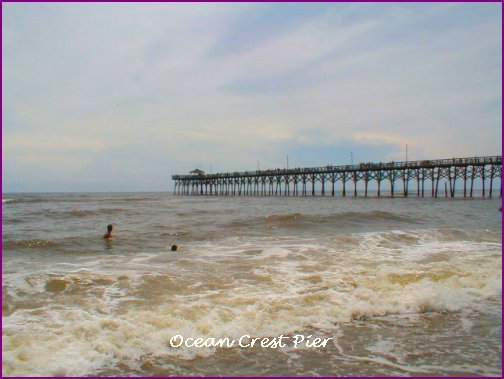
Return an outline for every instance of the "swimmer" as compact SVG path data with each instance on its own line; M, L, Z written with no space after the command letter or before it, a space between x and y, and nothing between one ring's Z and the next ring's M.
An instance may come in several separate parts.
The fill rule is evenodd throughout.
M176 244L172 244L171 247L171 251L177 251L178 247Z
M107 227L107 233L102 237L105 239L109 239L109 240L113 238L112 234L113 226L114 225L110 224Z

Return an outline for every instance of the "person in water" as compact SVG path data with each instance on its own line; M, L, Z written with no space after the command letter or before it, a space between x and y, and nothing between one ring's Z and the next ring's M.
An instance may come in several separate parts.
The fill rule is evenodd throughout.
M111 239L113 238L112 233L113 229L113 225L111 224L110 223L107 227L107 233L102 237L106 239Z

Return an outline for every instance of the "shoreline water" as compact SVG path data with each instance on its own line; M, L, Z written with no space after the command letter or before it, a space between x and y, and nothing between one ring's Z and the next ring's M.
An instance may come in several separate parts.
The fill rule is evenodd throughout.
M476 375L497 376L501 374L502 287L501 260L502 253L500 199L463 201L448 199L366 199L181 197L168 194L39 194L27 196L33 201L3 202L3 375L352 375ZM245 334L257 339L300 335L331 339L324 348L218 348L170 347L169 340L178 334L186 338L239 338ZM114 221L116 239L106 244L101 238L104 226ZM177 253L168 251L171 242L180 244Z

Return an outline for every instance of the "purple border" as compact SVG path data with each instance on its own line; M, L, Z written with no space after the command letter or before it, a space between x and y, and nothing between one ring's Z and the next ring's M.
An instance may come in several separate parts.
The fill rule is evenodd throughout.
M5 3L97 3L136 3L141 4L142 2L131 0L119 1L121 0L114 0L102 2L84 0L78 1L53 0L49 1L37 0L27 0L23 1L11 0L1 0L2 4ZM182 1L189 3L224 3L228 2L245 3L308 3L312 1L295 0L291 1L286 0L268 1L227 0L223 1L191 1ZM480 0L476 1L466 0L458 0L437 1L420 0L411 3L453 3L502 3L502 1L488 0ZM349 1L341 1L319 0L320 3L375 3L376 1L369 0ZM0 107L0 111L3 116L3 76L0 79L0 83L2 83L2 94L0 94L0 100L2 100ZM0 261L2 264L2 273L0 274L3 284L3 260L2 247L0 247ZM3 213L0 217L0 225L2 225L2 235L0 238L3 247ZM396 0L390 1L377 1L381 3L405 3L404 1ZM156 3L168 3L177 1L150 0L149 2ZM2 182L0 186L3 196L3 162L0 171L2 174ZM291 376L287 377L275 376L267 376L270 378L277 378L304 377L302 376ZM3 158L3 132L0 140L2 143L0 150ZM1 7L0 12L1 19L0 26L3 20L3 7ZM115 378L130 378L127 376L108 376ZM250 376L246 377L236 376L225 376L235 378L250 378ZM373 377L361 377L357 376L351 378L379 378L379 376ZM412 378L433 378L428 376L420 376ZM501 277L501 287L504 287L504 278ZM2 37L1 46L3 39L3 28L0 32L0 37ZM501 214L501 230L502 228L502 222L504 219L504 215ZM84 378L100 378L93 376L87 376ZM501 7L501 21L504 11ZM0 65L3 70L3 56ZM501 90L504 82L501 77ZM0 123L0 127L3 126L3 117ZM504 237L501 236L501 243L504 242ZM504 297L501 292L501 304ZM501 325L504 318L501 313ZM2 358L3 356L3 338L2 340ZM504 263L504 257L502 257L500 262ZM3 316L2 318L2 335L3 333ZM45 378L36 376L30 378ZM221 378L213 376L207 378ZM501 137L501 141L504 142L504 138ZM185 378L183 377L172 377L175 378ZM3 306L3 296L1 301ZM501 355L502 353L502 344L501 346ZM150 378L148 377L139 377L142 378ZM504 337L504 332L501 331Z
M148 0L144 3L224 3L503 3L503 1L491 0L479 0L475 1L471 0L448 0L444 1L434 0L422 0L408 1L396 0L382 1L364 0L348 1L320 0L314 1L292 0L276 0L278 1L262 0L249 1L245 0L207 0L203 1L191 0L178 1L152 0ZM52 0L48 1L40 0L1 0L2 3L93 3L97 4L104 3L135 3L142 4L144 1L126 0L108 0L104 1L88 0Z

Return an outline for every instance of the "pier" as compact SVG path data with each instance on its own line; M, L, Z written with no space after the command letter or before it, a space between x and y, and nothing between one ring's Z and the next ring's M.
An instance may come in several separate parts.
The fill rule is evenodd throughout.
M200 170L194 170L188 175L173 175L175 195L224 196L334 196L372 196L431 197L483 197L502 196L502 156L477 157L381 163L362 163L351 165L300 168L274 169L226 173L207 174ZM375 185L374 190L369 189L370 185Z

